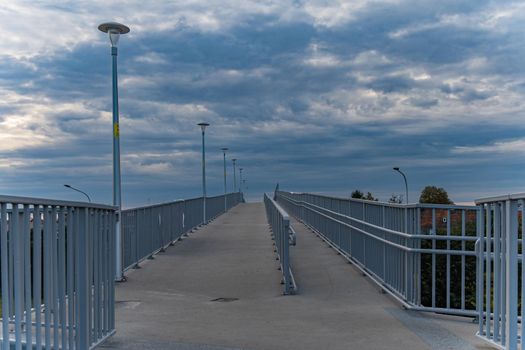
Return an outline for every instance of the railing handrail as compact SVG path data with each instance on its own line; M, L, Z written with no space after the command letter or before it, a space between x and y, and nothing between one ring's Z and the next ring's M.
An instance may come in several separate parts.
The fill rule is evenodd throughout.
M141 262L166 249L187 234L198 227L206 224L211 220L228 210L242 201L242 193L232 192L225 195L210 197L204 202L202 197L186 199L180 199L168 202L126 209L122 212L123 258L124 271L134 267L138 267ZM203 205L207 207L206 221L203 221Z
M184 199L179 199L165 202L146 205L144 205L137 207L127 208L121 211L124 212L143 209L154 208L158 207L177 203L182 202L189 202L189 201L202 199L204 197L194 197L190 198ZM219 195L215 196L208 196L205 198L210 199L221 197L225 196L223 195ZM225 195L228 195L238 193L237 191L235 192L230 192Z
M272 203L280 213L284 220L290 221L288 213L274 200L272 198L270 194L266 193L265 194L265 195Z
M445 204L416 203L404 204L384 202L385 201L378 201L338 196L331 196L322 194L305 192L296 192L278 191L284 193L288 193L298 195L314 195L318 197L322 197L327 199L346 200L357 203L362 203L380 206L383 206L395 208L423 208L446 209L450 209L465 210L476 209L476 205L467 205Z
M285 209L315 232L325 241L364 273L369 276L388 293L392 295L406 307L416 310L468 316L478 315L469 298L471 291L467 287L467 269L477 256L473 244L480 239L472 230L471 223L479 219L479 206L467 206L423 204L404 205L346 198L320 197L311 193L300 194L283 191L276 191L276 198ZM453 266L461 272L461 280L457 280L452 272ZM443 278L443 284L436 283L436 278ZM461 294L455 293L453 288L460 288ZM440 215L447 219L440 223ZM442 266L438 259L444 259ZM447 212L443 216L441 210Z
M18 196L0 195L0 202L4 203L8 203L24 205L32 205L55 206L77 207L82 208L92 208L97 209L114 210L119 209L115 206L105 204L86 202L82 202L63 200L40 198L24 197Z
M455 255L476 256L474 251L453 250L421 248L413 248L390 241L372 234L362 229L329 216L319 211L304 205L305 204L327 211L336 215L344 217L378 230L410 240L437 240L452 241L456 240L465 242L470 241L475 242L479 238L476 236L450 236L428 235L419 235L409 234L385 228L357 219L338 213L329 210L303 201L297 201L285 196L282 196L288 200L294 202L320 215L337 223L357 231L375 240L404 251L414 253L423 253L430 254L434 253Z
M284 294L294 294L297 288L290 264L290 240L292 237L293 245L295 245L295 232L291 226L289 214L267 193L264 193L263 197L267 218L272 231L272 238L275 244L275 251L280 264L280 268L282 275L282 280L284 287Z
M511 194L503 195L499 196L489 197L478 199L475 202L477 205L491 203L504 201L509 200L516 200L525 199L525 193L514 193L516 194Z
M184 202L188 200L186 199L179 199L175 200L166 202L152 204L144 205L137 207L127 208L122 210L122 212L126 212L128 211L145 209L149 208L153 208L175 203Z
M476 237L474 236L454 236L434 235L412 234L399 231L376 225L363 220L359 219L340 213L331 210L305 201L299 201L289 197L283 195L286 199L300 204L305 205L311 206L322 210L334 215L348 219L355 222L386 233L396 235L408 239L432 239L436 238L438 240L456 240L475 241ZM332 218L325 214L318 212L319 214L337 221L342 224L350 227L355 229L359 229L349 224L339 221L336 219ZM470 209L475 210L479 208L475 206Z

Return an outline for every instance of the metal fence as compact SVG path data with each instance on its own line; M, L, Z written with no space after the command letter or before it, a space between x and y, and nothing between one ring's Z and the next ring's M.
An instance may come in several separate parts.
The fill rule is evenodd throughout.
M114 207L94 204L29 198L0 196L0 248L2 336L1 342L3 350L12 349L90 349L114 333L115 327L114 311L115 235L116 212Z
M524 221L523 209L525 202L525 193L478 200L476 203L480 206L479 230L480 234L477 289L478 296L479 330L478 335L501 348L516 350L525 335L525 325L522 321L525 310L524 299L525 301L525 270L522 266L525 243L523 239Z
M294 294L297 288L290 265L290 244L295 245L295 233L292 228L288 214L272 199L266 194L264 194L264 202L268 221L271 228L272 238L275 243L275 251L280 264L280 269L282 273L282 282L285 295Z
M138 265L143 260L154 255L176 241L184 234L203 224L203 197L195 198L125 210L122 211L123 266L125 270ZM206 198L206 210L207 222L223 213L243 201L243 193L235 192L226 195L226 203L224 195Z
M325 240L407 308L418 310L470 316L477 316L476 303L476 258L475 243L477 239L476 223L478 208L474 206L434 205L417 204L409 205L382 203L371 201L332 197L306 193L275 192L277 200L290 213L316 232Z

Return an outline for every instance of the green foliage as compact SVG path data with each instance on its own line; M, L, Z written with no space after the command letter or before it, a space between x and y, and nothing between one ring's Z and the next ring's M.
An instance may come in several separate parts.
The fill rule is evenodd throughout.
M443 308L447 307L446 295L447 285L447 265L450 266L450 308L460 309L461 305L461 283L462 267L463 265L465 276L465 309L472 310L476 309L476 256L470 256L463 257L451 255L447 260L447 254L438 254L425 253L420 255L421 271L421 304L428 307L432 307L432 278L433 264L435 271L435 306ZM431 239L422 239L420 247L424 249L451 250L461 250L474 251L475 242L445 241L438 240L433 244ZM461 220L458 211L451 211L450 232L451 236L462 236ZM447 223L437 219L445 215L446 210L440 211L439 208L436 212L436 235L441 236L446 236L447 232ZM476 217L471 215L467 215L465 225L465 236L476 237ZM427 220L422 220L422 232L430 232L432 226L432 222ZM422 218L431 217L431 209L422 209Z
M392 194L389 200L388 201L389 203L398 204L402 204L404 201L403 195L400 195Z
M356 189L356 190L352 192L351 197L351 198L369 200L374 201L378 201L378 199L374 197L372 193L371 192L367 192L366 195L362 192L361 191Z
M363 192L360 191L356 189L356 190L352 192L351 197L352 198L359 199L363 199L364 195Z
M373 196L371 192L367 192L366 196L364 198L365 200L378 201L378 199Z
M419 201L420 203L441 204L455 204L449 199L447 191L443 188L439 188L435 186L427 186L422 190Z

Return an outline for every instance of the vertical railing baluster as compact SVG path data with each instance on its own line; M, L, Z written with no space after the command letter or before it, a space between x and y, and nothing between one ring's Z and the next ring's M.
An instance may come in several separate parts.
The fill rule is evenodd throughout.
M466 260L465 255L461 255L461 287L460 285L461 291L461 302L460 306L461 310L465 310L465 262ZM466 213L465 209L461 209L461 235L463 239L466 235ZM461 239L461 250L465 252L465 241Z
M500 334L501 343L505 345L506 339L506 332L505 332L507 324L507 295L505 291L505 287L507 284L507 266L506 262L507 256L507 251L506 247L507 241L507 222L506 218L507 212L507 208L504 201L500 202L501 218L500 222L501 224L500 236L501 238L501 250L500 273L500 301L501 299L500 308L500 317L501 321L499 334Z
M446 256L446 308L450 310L450 295L451 281L450 277L451 261L451 257L449 253L447 253ZM451 216L450 209L447 209L447 237L448 239L451 235ZM446 244L446 249L450 251L450 241L451 240L447 239Z
M506 345L508 350L513 350L517 349L518 341L517 337L518 311L518 297L517 292L518 268L518 249L517 202L509 200L505 201L506 210L506 214L505 218L506 222L505 242L506 256L506 283L505 287L506 295L506 324L505 331Z
M32 329L32 296L31 255L31 246L32 238L31 240L30 213L30 207L28 204L24 204L23 209L22 220L23 224L21 226L23 229L21 237L24 260L24 289L25 303L24 301L25 309L24 321L25 333L25 340L26 344L32 344L33 340Z
M500 204L496 203L494 208L493 221L492 219L493 226L492 230L493 234L493 249L494 253L493 266L493 297L494 303L493 307L494 313L494 324L493 326L494 338L497 342L501 339L500 334L500 315L501 307L500 309L501 301L500 295L501 277L501 261L502 247L501 245L503 232L501 230L501 220L502 220L500 208Z
M520 199L519 204L521 211L521 231L518 232L521 234L521 296L521 327L520 331L522 348L524 347L525 339L525 280L525 234L524 236L525 230L525 201Z
M487 319L485 332L490 338L491 330L491 323L490 316L492 311L491 306L491 300L492 302L491 293L491 279L492 253L493 245L491 236L492 228L492 211L491 204L487 204L485 209L486 211L486 244L487 248L486 250L487 254L486 265L486 288L485 286L487 304L486 302L486 311Z
M74 349L74 334L75 336L74 323L75 297L74 288L74 271L75 263L74 259L75 253L74 249L76 229L76 209L69 207L67 212L66 223L67 228L66 233L66 242L67 246L66 251L67 277L67 305L68 317L67 321L68 337L68 345L69 349Z
M9 258L10 250L8 246L9 243L7 203L0 203L0 231L1 267L2 289L2 316L3 320L2 325L2 350L10 350L10 334L9 330L10 310L11 306L9 298L9 292L12 282L9 278Z
M52 280L51 285L52 292L51 293L52 300L53 336L53 346L55 349L59 348L59 332L60 328L59 317L59 304L58 299L59 293L58 282L59 278L58 259L58 214L56 205L53 205L52 210L52 219L51 224L52 228L51 241L51 252L52 256L51 261L52 268L51 269Z
M432 259L431 276L432 284L431 282L432 287L431 291L432 295L431 294L432 302L432 307L435 308L436 306L436 255L433 251L432 255ZM436 236L437 235L436 228L436 209L432 207L432 230L431 234L432 236ZM432 250L436 250L436 242L435 238L432 238Z
M41 317L42 293L42 223L40 207L39 205L35 205L33 209L33 303L35 311L35 346L37 350L41 350L42 346L42 322Z
M11 220L12 220L11 233L11 238L14 242L14 297L15 319L15 342L16 350L22 350L22 323L24 310L23 305L24 299L24 280L23 276L24 256L24 247L23 242L24 238L23 231L23 223L20 223L19 206L17 203L13 204Z
M88 349L90 342L89 306L88 301L90 292L89 269L88 265L89 263L89 248L88 244L89 236L89 209L83 208L78 208L79 228L76 239L76 253L77 257L76 262L76 274L77 296L77 311L76 334L76 349Z
M51 333L51 312L53 299L51 294L52 290L51 288L52 280L52 253L51 249L52 243L52 239L51 210L49 206L44 206L44 230L43 235L44 247L43 251L44 257L44 271L43 275L44 287L44 301L45 339L46 350L52 350Z
M100 322L100 313L99 311L101 307L100 290L101 292L100 278L101 280L100 271L100 265L101 260L100 249L100 233L102 228L102 224L100 221L100 210L93 210L92 218L94 222L95 229L93 233L92 246L93 244L93 282L94 280L93 291L94 295L93 298L93 340L94 342L98 341L101 337Z
M484 259L487 259L485 252L487 246L485 236L486 233L484 223L485 223L484 216L485 211L484 207L481 203L478 207L476 219L477 225L477 235L478 239L477 244L477 274L476 276L477 292L476 306L478 311L478 332L481 337L484 333L484 320L490 321L490 319L486 316L484 306L484 294L483 290L484 284ZM488 299L486 303L490 303Z
M67 209L66 207L60 207L58 213L58 281L59 319L61 335L61 349L68 349L67 338L66 308L66 236L65 238L66 230L65 214Z

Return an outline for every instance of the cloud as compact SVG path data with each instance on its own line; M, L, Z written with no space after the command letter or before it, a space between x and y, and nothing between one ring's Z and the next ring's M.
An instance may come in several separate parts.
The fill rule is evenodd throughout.
M14 1L0 5L0 35L7 39L0 44L0 126L0 163L5 171L0 190L35 196L75 196L62 190L63 181L83 186L99 201L110 201L112 148L110 56L107 38L95 28L104 20L118 20L130 25L131 31L119 43L119 84L123 186L126 205L141 204L148 198L158 201L200 194L200 131L195 125L203 120L212 123L206 134L210 193L222 192L222 147L230 147L229 157L236 157L245 170L252 196L257 199L278 181L296 190L329 191L360 187L389 196L397 184L390 174L392 165L405 165L415 188L434 182L462 193L455 200L470 200L485 189L472 187L494 176L496 170L484 171L488 162L498 166L505 189L521 187L514 170L520 167L502 154L511 154L522 146L525 74L521 59L525 50L519 39L525 10L519 2L419 1L255 1L234 0L205 2L193 0L159 3L128 1L117 5L98 0L63 3ZM35 184L36 179L49 184L44 188Z
M454 147L453 152L459 154L492 154L490 153L503 154L514 155L521 154L525 152L525 139L518 139L516 140L510 140L493 142L493 143L485 145L471 146L458 146Z

